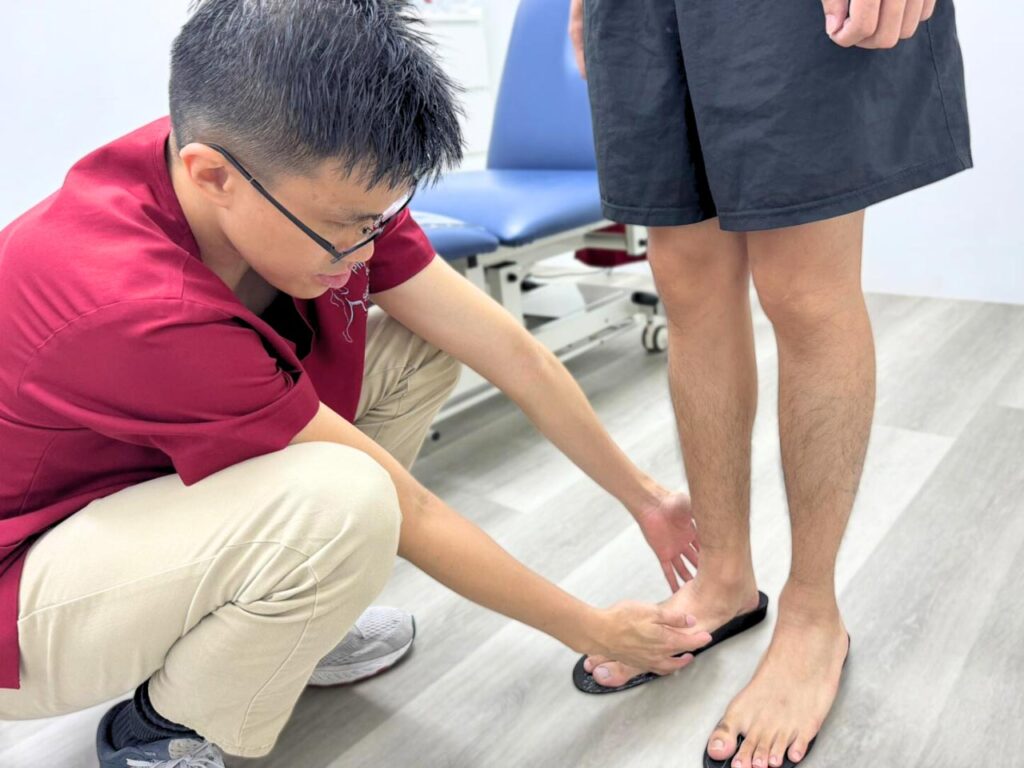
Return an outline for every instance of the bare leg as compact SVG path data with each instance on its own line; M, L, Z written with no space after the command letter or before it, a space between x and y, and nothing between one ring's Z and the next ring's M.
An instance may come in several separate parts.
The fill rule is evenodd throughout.
M831 220L782 230L749 233L747 242L753 276L762 304L774 326L779 352L779 415L782 459L791 519L793 554L789 579L780 597L778 619L771 644L751 681L732 701L710 740L710 755L721 761L736 753L731 765L741 768L779 766L786 751L795 763L806 754L808 742L817 734L835 699L847 646L847 634L835 599L834 564L860 480L873 415L875 386L874 342L860 283L863 212ZM744 734L744 743L736 752L736 734Z
M698 618L698 629L714 630L738 614L755 608L759 599L751 561L749 528L751 435L757 400L757 378L749 298L750 276L744 234L723 232L714 220L691 226L650 229L650 258L668 321L670 386L701 545L700 566L695 577L669 599ZM642 671L595 657L586 664L601 685L618 686ZM602 678L600 667L611 673Z

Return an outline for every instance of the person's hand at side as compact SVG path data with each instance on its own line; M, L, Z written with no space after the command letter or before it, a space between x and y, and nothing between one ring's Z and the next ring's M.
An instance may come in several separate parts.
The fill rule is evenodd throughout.
M847 48L856 46L867 49L889 49L894 47L902 40L911 38L917 31L920 24L932 17L937 0L851 0L822 0L825 16L826 32L837 45Z
M583 0L571 0L569 27L569 32L575 55L577 66L583 79L587 79L584 48L584 13Z

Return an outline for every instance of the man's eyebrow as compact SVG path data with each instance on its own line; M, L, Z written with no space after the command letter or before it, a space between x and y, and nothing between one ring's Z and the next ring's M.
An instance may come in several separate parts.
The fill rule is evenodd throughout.
M341 218L346 221L351 221L376 220L383 214L375 213L363 213L345 209L343 209L340 213Z

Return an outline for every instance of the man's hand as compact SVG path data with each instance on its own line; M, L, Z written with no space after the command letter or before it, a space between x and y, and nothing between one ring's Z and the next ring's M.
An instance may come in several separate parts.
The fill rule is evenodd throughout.
M673 594L679 589L677 574L686 582L692 579L693 575L684 563L684 559L692 564L694 568L698 567L699 551L699 541L695 522L692 516L689 496L684 493L668 493L663 496L658 504L633 513L648 543L656 554Z
M584 48L584 13L583 0L571 0L569 27L569 32L575 54L577 66L583 79L586 79L586 70Z
M710 633L691 629L697 622L696 617L666 605L651 605L634 601L622 601L606 609L597 611L600 629L597 637L587 644L598 652L583 651L589 656L618 660L642 670L662 675L670 674L686 666L694 660L692 652L712 641Z
M887 49L895 47L901 40L910 38L916 33L919 24L929 19L934 11L936 0L822 0L826 24L826 32L836 44L846 48L855 46L868 49Z

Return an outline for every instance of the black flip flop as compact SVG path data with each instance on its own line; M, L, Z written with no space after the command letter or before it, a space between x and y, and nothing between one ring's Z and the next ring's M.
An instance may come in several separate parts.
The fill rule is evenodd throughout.
M712 638L710 642L695 651L677 654L676 658L691 652L695 657L718 644L758 624L765 618L769 601L767 595L759 591L759 602L757 608L749 612L739 615L717 629L710 633ZM661 676L648 672L634 677L619 687L607 687L600 685L584 667L586 656L582 656L578 661L573 671L573 681L577 689L585 693L594 694L603 694L623 691L644 684Z
M743 742L744 738L741 733L737 738L736 751L733 755L722 761L717 760L711 757L705 747L703 764L704 768L728 768ZM807 749L803 757L799 763L792 762L788 756L788 745L786 753L783 756L783 762L780 768L799 768L807 759L817 739L817 735L809 741ZM843 668L845 669L846 663L849 657L850 648L852 641L848 634L848 649L846 658L844 659Z

